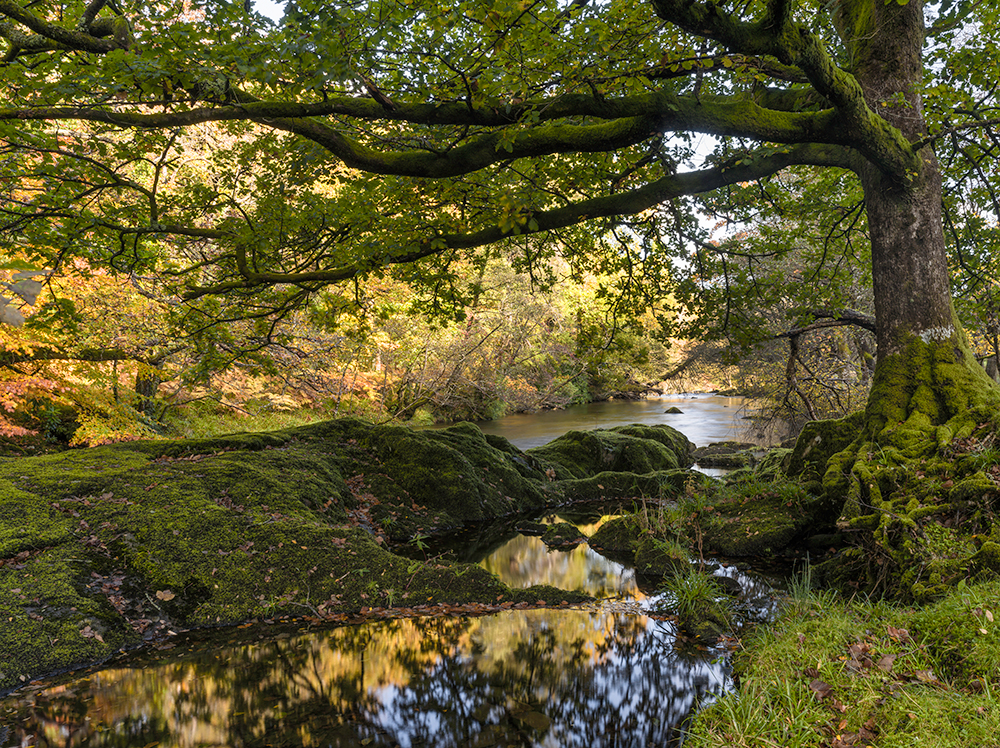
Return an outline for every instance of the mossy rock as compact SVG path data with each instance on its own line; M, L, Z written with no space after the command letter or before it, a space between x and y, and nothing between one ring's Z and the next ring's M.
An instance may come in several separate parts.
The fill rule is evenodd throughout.
M533 480L522 472L525 467L512 460L509 452L499 450L490 444L480 430L472 424L463 423L438 431L414 431L406 427L390 426L375 426L365 435L364 443L377 459L381 468L417 506L424 507L432 513L446 514L459 522L502 516L533 507L543 507L548 500L540 485L545 475L539 472Z
M542 541L548 548L553 549L566 550L574 548L587 540L577 527L571 524L562 522L548 526L542 536Z
M565 502L588 501L596 501L608 499L639 499L643 498L674 499L683 494L690 485L700 485L703 474L685 469L671 469L642 474L627 472L606 471L587 478L560 480L551 485L551 490L560 494Z
M859 435L865 416L862 411L842 419L807 422L796 440L794 449L788 459L786 473L792 477L798 477L804 480L821 480L826 472L830 458L850 446Z
M1000 544L992 541L985 541L979 549L969 560L969 571L971 575L979 577L986 576L1000 577Z
M760 447L751 443L732 441L714 443L696 449L693 456L696 463L701 467L734 468L753 466L759 461L762 451Z
M618 559L622 559L627 563L633 563L635 552L635 548L642 533L634 518L627 516L615 518L603 524L589 539L590 546L605 555Z
M800 538L831 528L838 512L838 505L823 495L810 494L802 485L792 481L741 483L717 494L713 503L698 513L696 521L706 549L730 557L775 555Z
M675 542L657 539L647 535L640 538L635 545L634 558L634 565L637 573L646 576L667 576L687 569L690 564L690 558L686 550Z
M603 472L624 472L641 474L673 469L690 465L693 446L681 433L667 426L633 425L589 431L572 431L542 446L528 450L528 454L551 467L559 480L588 478Z
M753 469L755 473L761 480L768 480L772 481L784 478L786 474L786 467L790 464L791 456L794 451L790 448L779 448L770 448Z

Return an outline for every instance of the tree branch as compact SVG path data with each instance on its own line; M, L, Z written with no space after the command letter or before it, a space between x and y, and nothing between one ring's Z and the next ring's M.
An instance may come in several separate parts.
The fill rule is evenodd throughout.
M0 14L18 22L37 34L65 48L88 52L103 53L124 47L115 39L110 40L98 39L90 34L79 31L72 31L55 24L50 23L31 13L12 0L0 0Z
M876 323L874 318L854 310L846 309L840 311L824 310L814 310L810 315L820 320L810 324L779 333L773 336L777 339L784 338L795 338L804 333L816 330L842 326L856 326L874 333L876 329Z
M318 283L334 283L359 276L370 268L412 262L457 249L468 249L491 244L512 236L527 235L564 228L597 218L637 214L678 196L703 193L728 185L761 179L789 166L804 164L852 169L856 159L850 150L840 147L809 144L778 151L745 156L738 163L687 173L670 175L631 191L585 200L558 208L522 215L517 226L508 230L495 225L469 234L441 234L421 240L399 251L325 270L297 273L260 272L250 269L245 257L237 258L242 279L203 287L192 287L184 296L189 300L212 294L264 285Z

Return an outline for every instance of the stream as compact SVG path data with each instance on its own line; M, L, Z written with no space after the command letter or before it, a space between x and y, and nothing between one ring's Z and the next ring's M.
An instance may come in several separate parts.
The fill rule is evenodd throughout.
M655 612L661 596L630 570L581 544L570 551L549 551L539 538L520 534L511 526L503 537L461 539L462 551L515 588L541 584L588 592L599 601L583 608L515 610L477 617L413 618L371 622L322 630L289 627L266 636L252 627L180 635L155 648L124 657L105 668L35 683L0 702L0 748L11 746L324 746L448 747L527 746L680 746L687 716L733 687L725 642L713 648L682 643L670 618ZM597 404L531 416L513 416L483 425L483 430L504 435L521 448L539 445L569 430L605 427L627 423L669 423L700 445L732 438L746 439L737 399L701 395ZM746 618L766 618L772 606L772 580L728 566L715 571L740 581ZM590 536L615 508L597 507L565 517L548 516L544 523L566 518ZM664 414L670 406L679 406L683 414Z

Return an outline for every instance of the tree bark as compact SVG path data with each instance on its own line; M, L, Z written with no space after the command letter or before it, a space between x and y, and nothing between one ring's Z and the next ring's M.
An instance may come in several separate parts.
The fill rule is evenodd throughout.
M968 409L991 384L972 354L953 307L941 210L941 178L935 154L929 145L920 150L917 170L903 175L887 173L869 161L860 170L870 233L876 321L877 363L868 410L870 431L877 433L894 422L905 422L917 409L930 418L931 425L938 426ZM926 135L920 90L922 84L924 27L923 2L912 0L903 5L872 0L842 0L840 21L856 75L869 105L913 143Z

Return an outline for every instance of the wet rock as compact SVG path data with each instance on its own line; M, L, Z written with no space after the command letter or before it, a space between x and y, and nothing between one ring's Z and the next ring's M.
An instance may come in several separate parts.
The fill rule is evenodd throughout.
M542 536L542 541L548 548L553 549L566 550L571 549L586 541L586 537L580 532L578 528L571 524L563 522L561 522L548 526Z
M724 593L733 597L738 597L742 596L744 591L742 586L737 580L727 576L714 575L711 581Z
M682 410L675 406L673 406L665 410L664 413L669 414L683 414Z
M519 533L527 536L540 537L544 535L549 527L548 525L538 522L532 521L523 521L515 524L515 530Z
M699 466L704 467L737 468L755 465L763 454L763 450L751 443L731 441L715 443L696 449L693 456Z
M703 620L688 624L685 628L686 633L698 642L707 646L714 646L720 639L724 632L723 628L720 624L713 620Z

